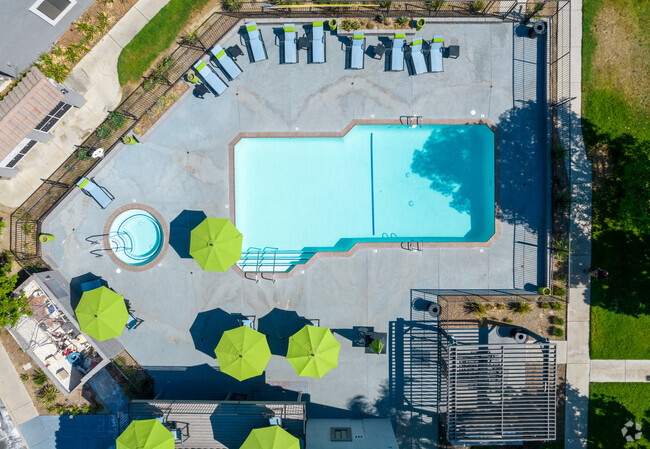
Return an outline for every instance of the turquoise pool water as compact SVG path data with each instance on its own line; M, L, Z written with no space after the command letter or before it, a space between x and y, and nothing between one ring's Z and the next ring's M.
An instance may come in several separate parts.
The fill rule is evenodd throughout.
M235 210L236 226L244 236L243 249L271 247L283 250L321 250L348 251L356 242L453 241L485 242L494 234L495 202L495 176L494 133L485 125L430 125L414 128L398 125L357 125L343 138L244 138L237 143L234 150Z
M164 239L161 225L153 215L143 210L137 209L130 209L118 215L112 223L109 232L109 238L110 246L113 252L118 259L127 264L136 266L146 264L154 260L160 252L162 248Z

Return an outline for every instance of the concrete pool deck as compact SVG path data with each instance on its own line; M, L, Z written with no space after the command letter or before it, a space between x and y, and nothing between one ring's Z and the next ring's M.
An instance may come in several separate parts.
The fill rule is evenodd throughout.
M184 96L138 145L115 150L92 175L116 197L109 207L102 211L93 200L75 191L53 211L44 223L41 231L56 234L56 240L43 246L43 257L76 286L80 277L101 276L112 289L124 295L143 322L136 330L124 333L119 340L156 380L156 390L163 398L219 398L223 390L261 392L265 384L308 394L313 403L344 411L357 409L360 402L377 405L383 398L390 375L388 356L367 354L349 341L354 326L372 326L376 332L388 332L391 323L411 316L410 288L531 289L545 282L545 255L546 227L546 96L537 76L547 68L538 61L546 40L532 40L516 36L514 23L429 23L420 35L444 34L446 44L460 44L461 57L444 61L444 73L409 76L408 72L384 72L385 60L366 59L363 71L344 70L345 54L337 37L327 34L327 64L306 64L306 53L301 51L299 64L280 65L272 29L282 25L260 24L270 59L250 65L245 55L237 61L244 71L219 98ZM501 153L500 182L501 234L490 248L442 248L413 252L396 249L361 249L350 257L323 258L291 279L257 283L243 279L232 270L225 273L205 272L186 254L182 234L189 234L194 215L229 217L228 143L240 132L339 131L354 119L395 119L403 115L420 115L428 119L488 119L499 128ZM339 366L320 380L298 377L283 357L273 356L262 379L235 385L214 369L217 360L207 351L198 350L215 330L196 325L198 313L209 312L217 319L233 312L262 318L275 308L295 311L304 318L319 318L321 326L331 327L342 344ZM122 271L107 257L95 257L90 251L98 248L85 239L102 233L108 217L118 208L137 201L156 209L170 226L170 248L158 266L141 273ZM237 34L221 44L225 47L240 42ZM367 36L368 46L376 45L378 38Z

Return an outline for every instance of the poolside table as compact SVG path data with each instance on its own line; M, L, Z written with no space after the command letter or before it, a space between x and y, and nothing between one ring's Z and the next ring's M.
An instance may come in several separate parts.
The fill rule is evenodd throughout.
M383 56L386 50L386 48L383 44L379 43L373 49L373 54L379 58L377 59L382 59Z
M298 38L298 48L301 49L308 49L309 47L309 39L305 36Z
M240 47L239 46L235 44L227 49L227 52L232 59L236 60L238 56L243 56L244 54Z
M452 45L447 47L447 57L455 59L459 57L459 46L457 45Z

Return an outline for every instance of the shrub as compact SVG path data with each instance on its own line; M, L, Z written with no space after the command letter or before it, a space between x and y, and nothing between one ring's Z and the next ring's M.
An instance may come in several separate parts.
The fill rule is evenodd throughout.
M112 135L112 130L109 124L107 123L102 123L95 131L95 132L97 136L100 140L107 139Z
M490 303L486 303L485 305L485 309L488 310L493 310L495 307L495 305Z
M560 326L564 325L564 319L560 317L554 316L552 318L552 323L555 325Z
M550 309L551 306L550 305L548 302L543 302L539 303L539 306L543 309Z
M91 405L87 403L82 406L81 409L80 408L82 414L90 414L92 410L92 409Z
M67 407L64 405L57 405L55 408L56 413L60 415L65 415L67 412Z
M444 3L444 1L439 0L437 1L427 1L425 4L427 8L432 9L439 9Z
M94 38L95 34L98 30L98 28L88 22L78 22L77 25L77 30L84 34L85 38L81 42L90 42ZM91 18L87 15L86 18L88 20Z
M41 370L37 370L32 376L32 380L34 384L39 386L44 384L46 383L48 379L45 373Z
M81 147L77 149L76 154L79 160L88 160L91 156L91 148Z
M80 412L81 414L81 410L77 405L73 405L68 408L68 414L72 415L73 416L78 415Z
M20 377L20 379L24 382L29 380L29 375L25 374L22 374Z
M471 3L470 1L469 9L471 13L476 13L481 12L484 8L485 6L483 1L472 1Z
M551 303L551 308L556 311L560 311L563 310L563 304L560 302L555 302Z
M520 314L524 314L529 312L532 311L532 307L530 303L522 302L518 302L520 303L516 303L514 307L514 311Z
M409 22L410 19L408 17L404 16L400 16L397 21L397 23L401 26L407 26Z
M378 3L380 8L384 8L388 9L391 6L392 2L393 1L381 1Z
M555 287L555 289L554 289L557 296L564 297L566 294L566 289L562 287Z
M45 385L41 390L38 396L41 401L45 406L49 406L53 405L56 401L58 397L59 392L58 392L57 388L52 385Z
M182 43L184 44L191 45L195 43L198 39L198 33L195 29L195 31L189 32L183 35L182 39Z
M360 28L360 24L358 21L349 19L344 19L341 24L341 28L346 31L358 30Z
M496 306L497 309L502 310L503 310L507 308L506 304L502 303L497 303Z
M242 8L243 4L244 3L240 0L223 0L222 5L225 10L232 12L238 11Z
M507 317L505 318L503 318L502 321L509 324L513 323L513 320Z
M115 129L119 129L123 127L126 123L126 117L122 113L115 111L111 111L108 117L108 121L112 128Z
M60 46L57 45L52 48L51 53L55 55L56 56L62 56L64 51L63 50Z
M564 331L562 328L558 327L553 327L552 331L552 335L555 337L560 338L564 336Z
M109 19L107 14L103 12L100 12L97 17L99 24L98 23L98 28L101 33L103 33L108 29L109 25Z
M485 305L481 303L475 302L473 302L469 304L469 310L479 316L481 316L485 315L486 311Z

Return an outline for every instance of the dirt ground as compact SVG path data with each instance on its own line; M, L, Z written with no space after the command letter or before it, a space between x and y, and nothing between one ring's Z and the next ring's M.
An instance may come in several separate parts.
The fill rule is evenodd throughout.
M565 324L559 325L553 325L553 317L561 318L566 324L566 308L564 302L561 310L554 310L550 307L546 309L542 308L541 303L531 302L532 310L523 314L516 312L513 308L515 303L499 302L498 297L490 298L490 301L480 299L480 297L450 297L450 302L441 301L443 311L440 319L442 323L449 318L451 327L453 321L466 325L478 325L479 318L495 321L510 325L522 327L551 340L566 340L566 334L559 338L552 335L552 327L562 328L565 332ZM485 307L486 311L484 315L480 316L469 308L471 301L481 302ZM451 302L462 298L465 302Z
M342 19L338 26L341 27L343 20L349 20L354 21L360 24L360 29L370 30L375 29L384 29L388 30L395 29L406 29L412 27L412 18L409 18L409 23L402 25L396 22L396 19L388 17L384 22L380 22L378 17L376 18L362 18Z
M14 339L6 330L2 329L0 335L0 342L7 352L15 368L19 375L27 374L30 378L23 382L39 414L43 415L52 414L58 414L54 408L58 406L76 406L81 409L85 405L90 405L90 413L109 413L108 409L104 406L94 392L89 386L85 385L72 393L67 398L60 393L54 407L50 409L42 404L37 396L44 386L52 384L48 380L45 384L38 386L32 381L32 377L37 370L36 365L29 355L22 350ZM31 362L32 368L26 371L21 367Z

